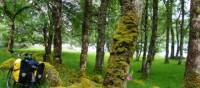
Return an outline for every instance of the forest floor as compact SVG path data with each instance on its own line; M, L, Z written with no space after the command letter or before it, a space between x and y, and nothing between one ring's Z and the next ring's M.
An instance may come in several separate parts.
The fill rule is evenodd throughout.
M164 64L163 61L164 61L162 57L156 56L156 58L153 63L152 68L150 75L150 77L146 80L142 80L141 77L141 73L138 72L138 69L139 71L141 65L141 61L133 61L131 68L131 71L133 71L133 80L128 81L128 88L181 88L183 83L184 69L184 64L180 65L177 65L177 61L173 60L170 61L170 64ZM80 52L76 52L66 51L64 53L63 51L62 57L64 69L60 70L58 69L59 72L61 77L59 77L63 80L64 84L62 85L67 86L71 85L79 80L78 75L79 77L79 56ZM87 66L87 71L88 79L95 81L100 85L102 81L104 73L101 74L96 74L93 72L94 68L95 60L95 53L89 52ZM0 65L6 60L10 58L12 57L7 53L6 54L5 49L0 49ZM0 75L0 88L6 88L6 78L7 72L1 72ZM23 51L35 53L41 58L42 54L42 50L27 49ZM109 54L107 53L105 57L105 64L104 71L105 73L105 67L106 67ZM45 88L46 88L46 86L42 87Z

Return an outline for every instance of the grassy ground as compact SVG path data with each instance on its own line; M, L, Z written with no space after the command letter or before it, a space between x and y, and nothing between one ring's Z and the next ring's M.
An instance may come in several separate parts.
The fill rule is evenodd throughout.
M157 57L154 61L152 67L151 73L149 79L145 80L141 80L140 77L140 75L141 73L136 72L140 69L141 64L139 60L139 62L133 62L131 68L134 72L133 75L133 80L129 81L128 82L128 88L181 88L182 86L184 71L184 65L177 65L177 61L171 61L170 64L163 64L163 60L164 61L161 57ZM60 73L62 80L64 80L64 85L69 85L78 80L79 64L79 52L64 52L62 56L63 60L63 65L65 69L58 69ZM93 73L95 58L95 54L93 53L89 53L88 59L87 70L89 76L92 80L92 76L94 76L94 71ZM4 49L0 49L0 64L7 59L11 57L8 53L6 53ZM0 73L0 88L5 88L5 78L7 73L5 71L4 73ZM34 53L41 53L37 55L42 55L42 51L39 50ZM107 63L108 54L105 57L105 63Z

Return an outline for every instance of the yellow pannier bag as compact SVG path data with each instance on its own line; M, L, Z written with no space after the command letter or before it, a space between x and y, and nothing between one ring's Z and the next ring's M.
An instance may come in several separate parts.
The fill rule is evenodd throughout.
M21 59L18 59L14 62L12 74L13 78L16 82L19 82L20 69L21 65Z

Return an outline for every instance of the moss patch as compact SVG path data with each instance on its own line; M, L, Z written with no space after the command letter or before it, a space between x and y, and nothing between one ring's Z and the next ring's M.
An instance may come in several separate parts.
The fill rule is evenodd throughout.
M8 59L1 64L0 67L1 70L9 70L9 69L14 62L15 60L15 58L12 58Z
M101 84L97 84L94 82L86 78L80 78L80 82L79 83L75 83L70 86L66 87L69 88L101 88Z
M43 62L45 65L46 79L46 80L49 85L54 87L58 86L62 86L63 84L62 80L60 78L59 73L55 68L55 67L50 64L46 62Z

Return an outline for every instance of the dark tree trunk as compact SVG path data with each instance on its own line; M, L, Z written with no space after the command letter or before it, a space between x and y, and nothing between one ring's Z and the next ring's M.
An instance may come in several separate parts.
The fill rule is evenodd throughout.
M132 58L134 49L137 39L138 35L138 26L139 20L137 14L137 13L130 4L130 2L123 2L125 0L122 0L123 4L124 7L123 7L125 11L121 11L123 12L121 17L119 21L117 29L113 36L113 40L111 46L110 55L107 69L103 83L103 88L126 88L126 77L127 79L130 63L130 58Z
M10 27L11 25L9 32L9 36L8 47L8 51L11 53L13 53L14 41L14 37L15 25L15 21L13 20L12 19L11 23Z
M45 52L43 57L43 61L46 62L50 62L51 49L53 37L53 33L51 32L53 32L52 28L48 27L50 28L45 27L44 29L43 27L43 34L44 40Z
M175 47L174 49L175 43L175 39L173 26L171 25L173 25L173 21L172 18L173 12L174 0L170 0L170 4L169 11L170 9L169 13L170 11L169 17L170 15L170 23L169 21L171 35L171 51L170 58L173 59L174 59L174 55L175 49L174 51Z
M177 40L176 44L177 43L176 56L174 57L178 58L179 57L179 53L180 49L179 50L180 46L179 45L180 41L179 38L180 40L179 35L179 20L178 22L179 17L176 21L176 42Z
M149 3L148 5L148 0L146 0L145 9L144 15L145 13L144 22L144 42L143 53L142 62L141 71L144 72L144 70L146 59L147 49L148 45L147 47L148 39L148 35L147 34L148 30L148 26L147 28L148 24L148 9L149 5L148 7Z
M171 34L171 51L170 58L173 59L174 59L175 47L174 49L175 45L175 39L173 26L173 22L172 18L173 12L174 0L170 0L170 26L171 32L170 30Z
M172 40L171 47L171 53L170 58L173 59L175 58L175 54L174 56L175 50L175 41L174 30L175 29L171 28L171 42Z
M166 64L169 63L169 39L170 35L169 37L170 33L170 27L171 29L170 24L170 19L171 19L170 15L171 17L170 12L170 0L167 0L166 5L166 11L167 15L166 22L167 26L166 27L166 52L164 64L165 62Z
M46 53L47 51L48 42L47 44L48 40L47 42L48 35L47 37L48 33L47 35L47 27L45 27L41 30L43 30L43 37L45 50L45 55L44 53L43 60L44 62L48 62L49 60L49 59Z
M150 71L150 68L152 64L152 60L153 60L156 53L155 48L156 50L156 46L157 34L157 28L158 14L158 0L153 0L153 15L152 24L153 22L152 27L152 34L150 43L147 57L147 61L146 61L143 74L143 78L147 78Z
M61 54L62 52L62 44L61 29L62 22L61 19L61 12L62 4L62 0L55 0L54 3L54 5L52 7L52 15L54 26L53 25L54 31L54 62L57 64L62 64Z
M83 76L85 75L86 66L87 62L88 45L89 45L89 38L88 34L89 30L89 19L91 15L91 12L92 0L85 0L84 13L84 15L82 27L82 46L80 58L80 75Z
M200 55L200 47L199 49L200 43L200 35L199 37L200 29L200 15L199 17L200 13L199 7L200 5L200 1L198 0L191 0L190 21L190 29L189 38L188 53L186 65L185 77L184 88L199 88L200 86L200 57L199 59Z
M96 56L95 71L100 72L102 71L104 59L104 54L105 38L106 22L107 13L108 1L109 0L101 0L101 4L99 9L98 22L98 32L97 45Z
M181 26L180 30L181 28L180 33L181 33L180 36L180 56L178 62L179 65L182 64L183 54L183 50L184 36L184 14L185 16L184 3L185 3L184 0L181 0L181 5L182 15Z

